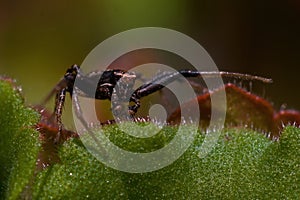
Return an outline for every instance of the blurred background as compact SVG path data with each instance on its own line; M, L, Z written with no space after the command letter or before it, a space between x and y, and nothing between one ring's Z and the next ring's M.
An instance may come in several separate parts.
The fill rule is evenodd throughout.
M299 93L300 77L300 0L273 1L245 0L241 1L235 0L222 1L210 0L162 0L141 1L137 0L102 0L70 1L66 0L56 1L40 1L34 0L22 1L0 0L0 74L14 77L22 87L28 104L38 104L63 75L67 67L75 63L80 64L91 50L97 45L110 36L129 29L148 26L163 27L179 31L191 37L200 43L209 53L220 70L254 74L272 78L275 82L267 88L265 97L272 102L278 110L283 104L292 109L300 109L300 97Z

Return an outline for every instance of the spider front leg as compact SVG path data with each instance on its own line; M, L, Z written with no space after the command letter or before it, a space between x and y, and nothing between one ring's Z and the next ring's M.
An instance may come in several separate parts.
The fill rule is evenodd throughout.
M58 131L57 135L54 140L55 143L60 143L61 135L63 129L62 116L62 112L65 100L66 92L66 88L62 88L56 95L55 106L54 114L55 113L56 122L58 126Z

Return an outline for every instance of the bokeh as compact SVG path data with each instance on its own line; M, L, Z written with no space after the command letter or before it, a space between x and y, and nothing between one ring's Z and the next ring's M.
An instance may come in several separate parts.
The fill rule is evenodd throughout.
M214 60L220 70L254 74L272 78L275 82L267 87L265 97L274 103L278 110L283 104L288 108L300 109L299 83L300 61L300 1L296 0L279 1L239 0L222 1L208 0L191 1L177 0L158 0L144 1L132 0L124 1L120 0L52 1L40 1L34 0L22 1L0 0L0 74L14 77L23 88L28 104L38 104L42 100L64 73L67 67L74 63L81 64L86 55L97 45L107 38L122 31L134 28L152 26L170 28L181 32L191 37L200 43L208 52Z

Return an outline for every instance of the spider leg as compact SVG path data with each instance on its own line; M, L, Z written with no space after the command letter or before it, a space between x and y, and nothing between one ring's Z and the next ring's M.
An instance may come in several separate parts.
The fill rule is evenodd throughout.
M90 131L89 126L89 125L84 118L82 114L82 110L80 104L78 96L75 88L75 92L71 95L73 100L73 105L75 112L76 116L80 121L90 136L92 137L93 141L95 141L97 145L100 149L101 153L101 155L107 156L107 152L106 151L103 147L99 142L94 133Z
M202 76L206 78L216 78L220 76L223 78L227 77L228 78L236 78L242 80L255 81L259 81L265 83L272 83L272 79L267 78L263 77L246 74L239 73L233 72L215 71L211 71L203 72L192 70L180 70L179 73L185 77L198 77Z
M136 113L139 107L138 100L143 97L151 94L162 89L163 88L167 85L177 80L182 76L189 78L194 77L200 77L202 76L206 78L216 78L220 76L222 77L237 78L243 80L255 81L259 81L265 83L270 83L273 81L270 79L258 76L248 75L250 74L244 74L232 72L225 72L221 71L221 72L216 71L202 72L194 70L179 70L181 71L173 72L163 72L156 77L154 78L137 89L136 89L131 98L131 101L135 103L135 105L130 107L130 110L134 113Z
M163 84L168 84L172 82L177 79L180 74L178 73L180 72L163 72L163 73L154 78L150 81L141 86L137 89L135 90L130 99L131 102L134 102L134 105L129 107L129 112L132 116L135 115L138 110L140 106L140 98L141 98L148 95L153 93L165 87Z
M146 96L155 92L161 89L166 85L176 80L182 76L189 78L190 77L200 77L202 76L206 78L217 78L218 76L225 77L237 78L239 79L252 81L260 81L264 83L271 83L272 81L273 80L267 78L245 74L230 72L222 72L224 71L219 72L215 71L205 72L201 72L193 70L179 70L181 71L173 72L164 72L149 82L145 84L140 87L135 91L136 95L136 97L140 98L144 96Z
M81 110L79 99L76 93L76 89L75 91L71 96L72 99L74 104L73 105L75 112L76 116L81 122L86 130L88 130L88 124L84 119L82 113L82 108Z
M62 119L62 112L65 100L66 92L66 88L63 88L57 93L56 98L55 111L54 111L56 119L56 122L58 126L58 132L54 142L57 143L59 143L63 127Z
M134 102L134 99L139 99L142 97L146 96L155 92L165 87L165 85L166 85L176 80L180 77L180 72L163 72L163 73L159 75L147 83L136 89L133 95L132 101Z

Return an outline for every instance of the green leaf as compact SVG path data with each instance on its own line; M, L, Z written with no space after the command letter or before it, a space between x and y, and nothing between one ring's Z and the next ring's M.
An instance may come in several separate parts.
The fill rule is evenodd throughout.
M106 167L90 154L87 151L83 146L79 144L80 142L74 139L65 144L60 150L61 162L49 167L38 175L33 195L34 199L84 199L88 198L95 199L99 198L108 199L121 199L126 198L127 193L122 182L122 173L120 172Z
M276 142L269 146L269 147L262 157L260 163L259 170L257 176L257 189L259 196L273 197L271 199L298 199L300 195L300 129L291 126L287 126L284 130L279 142Z
M0 197L8 199L16 199L27 196L27 191L26 186L29 184L33 177L37 155L39 149L38 136L38 132L33 129L38 120L38 114L31 109L24 106L24 101L18 90L9 79L4 79L0 81L0 160Z
M172 164L158 171L137 174L121 172L107 167L89 154L77 138L67 142L60 151L61 163L55 164L39 175L34 192L35 199L46 199L50 197L54 199L80 199L88 197L93 199L203 199L220 198L224 199L279 198L295 198L300 195L299 179L300 175L299 142L300 129L288 126L279 142L269 140L264 135L249 130L231 129L223 131L216 146L210 154L201 160L198 156L198 151L204 139L204 135L199 133L194 142L184 154ZM161 147L162 143L167 144L176 133L177 129L169 127L151 139L145 139L135 138L119 131L114 124L105 128L106 135L117 145L134 152L147 152ZM187 127L184 134L190 134Z

